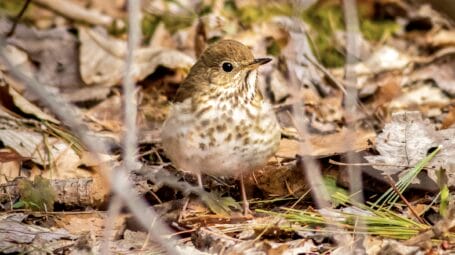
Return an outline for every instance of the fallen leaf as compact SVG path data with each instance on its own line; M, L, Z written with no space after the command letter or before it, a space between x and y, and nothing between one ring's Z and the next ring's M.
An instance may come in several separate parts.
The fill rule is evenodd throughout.
M373 95L373 100L371 103L371 108L377 113L378 108L379 109L383 110L387 108L390 102L403 94L403 89L401 86L401 82L403 78L401 75L394 72L386 72L368 81L369 84L378 89L370 94L363 94L362 96Z
M34 162L44 166L49 166L56 171L52 173L54 177L64 176L68 176L76 170L80 163L80 159L76 152L65 142L55 137L44 137L47 136L36 132L10 128L8 129L0 129L0 141L6 146L13 149L23 157L29 157Z
M123 115L122 106L122 99L120 95L117 94L105 99L101 102L84 113L86 119L87 119L92 130L100 131L105 130L111 131L116 134L120 134L122 130Z
M386 173L392 175L413 167L420 161L426 157L431 150L439 146L443 147L441 150L426 166L428 176L436 183L438 182L437 174L437 170L441 168L446 169L446 173L449 187L454 187L455 183L455 166L454 162L455 154L455 144L453 138L455 135L455 128L440 130L436 130L433 124L428 120L424 120L419 112L400 112L392 114L392 121L385 126L381 134L379 134L376 140L376 149L379 153L379 155L364 157L367 161L373 164L373 167Z
M455 83L455 56L451 55L444 58L434 61L429 64L422 67L418 68L408 76L409 80L413 82L427 80L433 80L437 86L447 93L451 96L455 96L455 86L453 86Z
M54 228L50 229L43 227L33 225L25 224L10 216L16 216L8 214L9 217L0 219L0 250L5 253L36 253L37 250L45 250L51 252L57 252L63 248L74 244L74 241L77 237L70 234L66 231L62 229L56 229Z
M418 246L414 246L406 245L401 242L395 240L379 238L374 236L369 235L364 238L363 244L366 254L370 255L385 254L413 254L418 253L420 249Z
M91 213L87 212L80 212L82 213L68 214L61 214L55 219L56 223L56 227L66 229L70 233L74 235L79 235L85 232L91 232L98 238L103 237L104 233L105 222L107 218L106 214L102 212L95 212ZM121 215L113 219L114 227L111 236L113 237L121 234L123 224L125 224L125 215Z
M294 163L290 164L283 165L269 164L259 170L255 171L253 175L254 179L254 184L262 191L266 194L272 197L280 197L290 195L297 196L301 196L309 187L306 183L306 179L302 171L296 167Z
M86 84L91 85L113 86L121 83L124 74L127 49L125 41L119 40L109 36L104 33L97 30L79 27L80 49L80 53L79 57L80 63L80 72L83 80ZM163 66L170 69L189 69L195 61L192 58L178 51L164 48L138 48L135 52L132 70L133 77L137 81L141 80L155 71L158 66Z
M350 151L362 151L370 148L375 139L376 135L374 131L361 129L354 131L349 131L343 128L338 132L332 134L316 135L312 135L308 138L311 145L311 150L310 154L304 156L324 157L346 153ZM300 148L301 144L299 141L291 139L282 139L277 153L276 154L278 157L293 158L300 153ZM350 137L354 137L354 140L346 140ZM351 146L347 146L346 142L350 142Z
M7 43L16 47L27 53L28 57L33 63L33 69L31 72L36 80L44 85L62 88L79 87L82 85L77 64L77 48L78 42L75 36L68 31L65 27L61 27L45 30L38 30L34 28L30 28L19 23L13 36L7 38ZM0 23L0 35L10 30L11 25L7 20L1 18ZM23 57L21 61L24 62Z
M155 29L153 33L153 37L152 37L150 42L149 43L149 47L153 48L160 47L176 48L176 43L173 39L171 34L168 30L163 22L160 22Z
M289 33L289 39L288 43L283 50L283 56L285 57L288 71L291 74L287 74L287 76L294 76L295 80L291 78L290 81L295 83L295 85L300 84L304 84L310 86L314 86L314 84L318 84L320 86L324 84L323 79L323 75L317 67L312 63L318 62L317 58L315 57L311 48L311 43L309 39L305 28L305 24L301 21L287 17L275 17L273 20Z
M445 117L444 118L442 122L442 128L445 129L453 126L455 122L455 108L454 106L450 106L449 111Z
M0 163L4 163L16 161L19 162L27 160L31 159L30 158L24 157L11 150L7 149L5 150L0 150Z
M22 71L25 75L29 77L33 77L33 74L35 70L33 65L30 60L26 52L12 45L6 45L3 50L7 58L10 60L13 67L17 68ZM2 63L4 59L0 59L0 70L4 71L6 74L8 70L6 66Z
M108 163L118 159L119 157L118 155L102 154L98 153L96 154L91 152L83 151L81 154L81 164L91 167L94 166L99 166L99 165Z
M21 174L21 164L23 160L27 160L30 158L26 158L21 156L13 150L7 148L5 149L1 149L0 152L0 184L4 184L12 181Z
M115 18L122 19L126 18L127 14L126 5L127 5L126 0L113 0L109 1L99 0L92 0L88 1L83 1L90 4L91 9L98 10L103 13L105 13L110 16Z
M48 121L57 124L61 123L56 119L50 115L44 112L39 108L21 95L14 89L11 86L8 91L15 106L25 113L33 115L39 119Z
M382 46L375 51L369 58L364 61L359 63L354 66L354 70L358 76L365 75L369 75L376 74L381 72L388 71L405 68L411 61L411 58L394 48L390 46Z
M455 31L451 30L441 30L436 33L428 37L428 41L431 45L435 47L439 47L454 46L455 44Z
M441 108L448 105L450 102L450 98L439 88L432 86L432 84L427 82L421 82L423 83L413 85L404 89L402 95L396 98L390 102L389 107L389 112L412 109L420 109L424 107L432 108L439 112L440 112Z
M69 102L78 103L90 101L101 101L105 99L106 99L111 92L111 88L107 87L97 86L93 86L89 87L79 88L75 90L70 90L60 93L63 98Z

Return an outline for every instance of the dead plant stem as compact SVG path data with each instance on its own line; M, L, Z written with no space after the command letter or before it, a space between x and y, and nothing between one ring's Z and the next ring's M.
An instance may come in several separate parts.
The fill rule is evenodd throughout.
M423 224L427 224L426 223L418 214L414 209L414 208L409 202L398 189L395 182L390 175L385 175L385 177L389 184L396 194L398 194L405 204L407 205L411 212L418 221Z

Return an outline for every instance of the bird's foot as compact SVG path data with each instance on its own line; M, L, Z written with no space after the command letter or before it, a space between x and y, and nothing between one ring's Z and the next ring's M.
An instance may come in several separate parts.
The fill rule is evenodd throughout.
M243 201L243 216L246 218L252 218L253 216L253 212L249 209L249 205L248 201Z

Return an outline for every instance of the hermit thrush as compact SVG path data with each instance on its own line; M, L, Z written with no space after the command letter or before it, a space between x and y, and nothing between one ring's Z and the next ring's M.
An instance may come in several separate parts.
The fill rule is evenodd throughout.
M222 40L208 47L203 53L191 69L188 75L177 91L176 100L164 125L161 132L164 150L175 166L185 171L197 173L199 184L202 188L201 173L207 174L239 177L243 202L244 212L248 214L249 210L243 179L244 174L263 166L276 151L280 140L280 128L270 104L264 101L257 84L257 68L272 59L266 58L254 58L250 49L244 45L234 40Z

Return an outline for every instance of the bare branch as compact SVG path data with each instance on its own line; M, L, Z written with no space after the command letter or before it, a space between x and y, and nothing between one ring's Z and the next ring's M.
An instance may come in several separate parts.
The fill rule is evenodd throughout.
M123 101L124 119L123 142L123 167L116 170L129 172L136 166L135 153L137 145L137 133L136 128L137 104L134 92L135 90L135 83L133 77L132 71L135 51L138 46L140 34L139 28L140 12L139 5L141 0L128 0L128 42L126 62L123 83ZM104 234L104 241L101 249L102 254L109 254L109 238L111 230L123 204L122 199L119 197L123 194L115 193L109 206L109 217L106 218L105 222L106 230ZM113 185L122 185L119 182L114 180ZM135 210L137 208L130 208L131 210ZM152 236L153 232L149 235Z
M354 128L350 120L352 120L354 115L357 114L357 87L356 89L357 78L353 69L353 64L359 59L360 51L359 53L360 33L356 2L355 0L346 0L343 2L344 18L345 20L347 41L346 50L345 81L347 93L345 97L346 116L348 128L352 129ZM356 201L361 203L363 202L361 172L355 165L349 165L348 168L350 188L350 191ZM360 160L356 154L352 152L348 152L347 155L348 162L359 162ZM352 147L353 136L354 132L352 132L346 137L345 142L347 146Z
M344 0L343 5L344 17L346 29L346 54L345 77L345 84L347 93L344 100L346 112L347 125L348 129L355 129L352 121L358 110L357 101L357 78L352 65L358 60L360 55L359 48L361 34L360 33L358 15L357 11L356 0ZM354 165L348 165L347 169L348 171L350 191L351 199L359 203L363 203L364 201L362 186L362 175L359 167ZM363 235L357 235L352 252L365 252L362 242L363 240ZM345 139L345 143L348 148L353 148L354 134L356 132L349 132ZM359 156L352 151L354 150L349 150L347 157L348 163L353 162L359 162L360 160ZM361 219L357 225L356 223L354 233L358 229L366 227L365 222Z
M136 125L137 109L137 101L135 95L135 83L133 75L133 65L135 52L139 45L140 37L140 0L128 0L128 21L129 25L128 32L128 51L126 59L126 65L123 83L123 90L124 124L125 126L123 134L123 153L124 167L128 170L134 169L136 161L135 158L135 153L137 145L137 129Z

